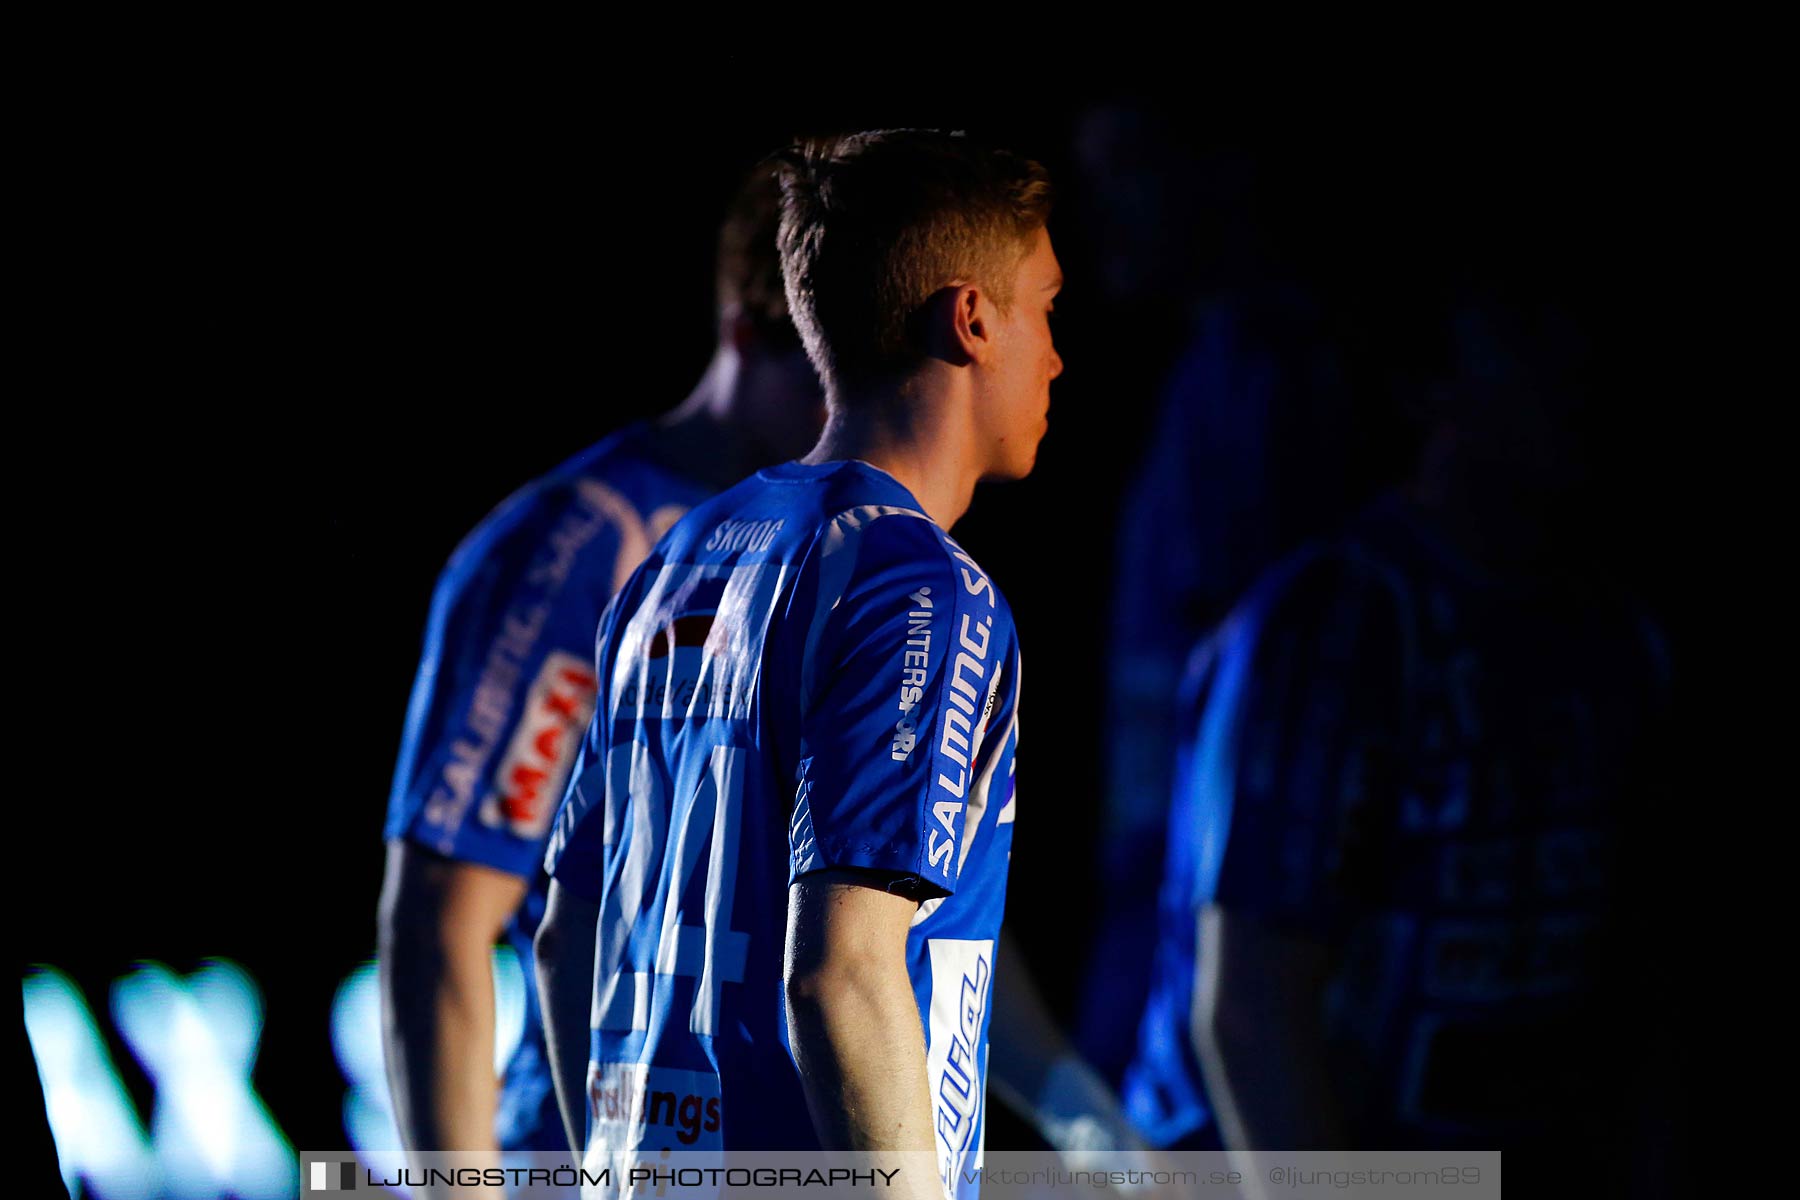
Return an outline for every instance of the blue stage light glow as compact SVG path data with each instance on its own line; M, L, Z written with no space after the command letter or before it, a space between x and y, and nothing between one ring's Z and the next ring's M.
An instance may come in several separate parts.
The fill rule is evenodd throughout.
M89 1005L74 982L53 967L38 967L22 982L26 1027L36 1060L63 1179L72 1196L82 1185L94 1200L216 1200L228 1196L262 1200L294 1195L299 1187L298 1157L250 1082L264 1022L260 989L242 966L214 958L186 977L149 961L113 983L110 1010L114 1026L157 1089L150 1131L144 1129ZM387 1172L404 1166L384 1066L376 963L371 959L353 970L336 991L329 1019L333 1049L347 1084L342 1120L350 1143L370 1168ZM493 959L496 1012L495 1070L501 1071L524 1036L525 982L518 958L510 948L497 947Z
M144 1132L98 1026L78 988L62 972L40 968L23 983L27 1027L45 1091L47 1109L65 1183L73 1194L78 1180L99 1200L139 1200L162 1195L178 1200L209 1200L230 1195L255 1200L293 1195L299 1185L296 1154L253 1089L250 1077L262 1028L261 994L241 966L211 959L199 971L182 978L160 964L146 963L113 984L110 1009L115 1026L157 1089L150 1133Z
M48 1119L57 1148L62 1179L73 1196L79 1180L86 1180L89 1191L108 1200L149 1200L162 1191L162 1178L154 1149L140 1125L129 1096L107 1050L104 1038L78 988L63 973L44 967L23 981L25 1021L43 1089Z

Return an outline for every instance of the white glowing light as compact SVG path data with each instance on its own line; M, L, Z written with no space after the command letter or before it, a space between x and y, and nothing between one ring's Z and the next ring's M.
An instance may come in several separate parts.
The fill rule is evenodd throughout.
M99 1029L78 988L61 972L43 967L23 982L25 1021L43 1089L48 1120L56 1146L64 1184L74 1196L78 1180L85 1180L90 1193L108 1200L148 1200L162 1192L162 1180L155 1152L143 1131Z
M249 1200L277 1200L298 1190L298 1165L293 1151L252 1087L251 1076L262 1025L261 998L249 976L236 965L216 960L184 979L158 964L147 964L114 984L112 996L113 1021L158 1090L152 1128L155 1151L169 1195L185 1200L206 1200L234 1196Z

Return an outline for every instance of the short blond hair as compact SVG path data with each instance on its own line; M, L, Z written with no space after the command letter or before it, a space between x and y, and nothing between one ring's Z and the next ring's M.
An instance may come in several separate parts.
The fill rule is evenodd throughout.
M783 192L779 245L789 313L830 397L840 399L848 388L906 375L924 359L916 326L918 314L935 293L956 282L978 282L1004 312L1011 304L1014 273L1049 217L1052 185L1042 165L1008 152L983 147L958 134L924 130L880 130L806 141L773 156Z

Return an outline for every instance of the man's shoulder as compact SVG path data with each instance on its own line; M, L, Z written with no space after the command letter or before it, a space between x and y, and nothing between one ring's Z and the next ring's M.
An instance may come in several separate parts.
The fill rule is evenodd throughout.
M684 512L716 494L717 489L682 471L654 446L654 431L645 423L636 423L619 430L584 450L536 481L538 488L551 502L569 502L572 498L602 505L610 509L624 504L642 520L649 521L657 511L672 507ZM669 526L657 530L658 537Z
M484 562L526 561L553 546L565 560L605 549L609 558L615 541L647 548L687 511L713 494L711 489L671 470L646 450L647 426L628 426L589 446L518 488L496 507L462 540L451 560L451 569L467 571ZM610 529L612 538L598 536Z
M1309 542L1286 555L1257 577L1221 628L1260 628L1272 624L1286 625L1345 603L1352 596L1365 598L1402 585L1394 566L1353 535Z
M821 525L820 556L822 565L835 553L853 559L844 573L849 581L864 581L881 589L896 580L910 580L922 586L938 586L965 600L981 599L999 611L1011 611L985 568L952 536L921 511L909 504L887 503L878 498L871 502L836 505Z
M1399 554L1378 525L1358 520L1340 533L1306 543L1282 558L1260 575L1217 628L1204 637L1189 658L1185 691L1194 692L1198 680L1236 664L1243 670L1296 639L1343 649L1368 642L1372 631L1384 642L1402 639L1415 618L1421 592L1416 563Z

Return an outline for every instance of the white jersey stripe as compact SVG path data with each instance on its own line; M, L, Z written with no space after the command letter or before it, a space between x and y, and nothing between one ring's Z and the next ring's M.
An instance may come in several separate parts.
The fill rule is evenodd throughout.
M905 516L930 521L923 513L902 507L871 505L850 509L834 518L822 533L818 592L814 615L806 634L801 669L801 700L803 711L808 698L815 694L815 654L828 617L841 600L855 566L863 532L873 521L886 516Z

